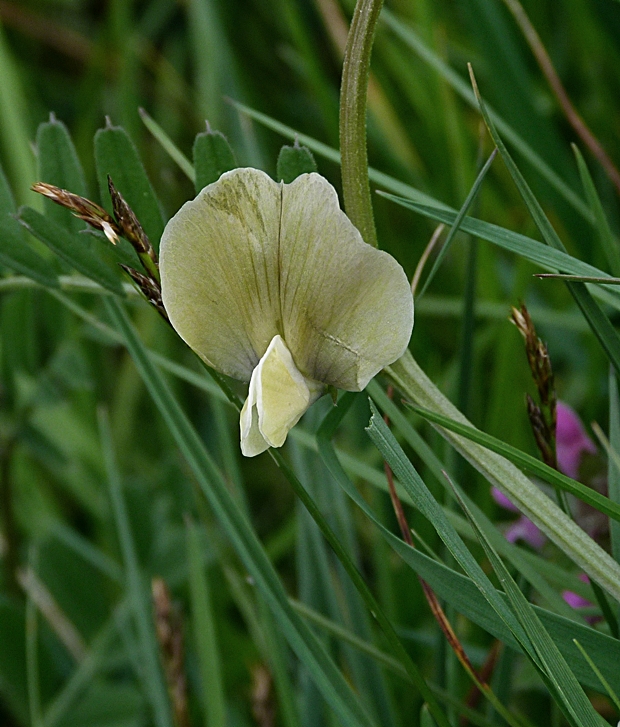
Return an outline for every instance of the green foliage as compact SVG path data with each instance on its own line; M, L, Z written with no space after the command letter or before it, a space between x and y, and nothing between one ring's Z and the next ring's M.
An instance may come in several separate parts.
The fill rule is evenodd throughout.
M317 172L317 166L312 154L308 148L297 144L292 146L284 145L281 149L278 156L276 178L286 183L290 183L300 175L306 173Z

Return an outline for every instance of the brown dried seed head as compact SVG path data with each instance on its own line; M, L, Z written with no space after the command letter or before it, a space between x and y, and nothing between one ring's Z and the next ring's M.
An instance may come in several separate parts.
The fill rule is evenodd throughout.
M31 186L32 191L39 193L61 206L67 208L77 217L96 229L103 231L110 242L116 244L121 234L121 230L112 216L104 209L97 204L85 198L53 185L42 182L38 182Z
M163 318L167 321L169 320L162 301L161 290L156 281L149 277L124 264L120 264L120 267L130 276L132 280L149 303L154 306Z
M112 202L114 214L124 237L130 242L138 253L146 253L154 261L156 261L156 256L153 248L145 232L133 211L113 183L109 175L108 177L108 186Z

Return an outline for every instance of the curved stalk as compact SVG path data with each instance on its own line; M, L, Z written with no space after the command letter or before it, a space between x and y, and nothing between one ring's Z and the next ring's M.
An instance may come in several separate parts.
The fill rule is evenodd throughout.
M355 9L349 33L344 57L340 97L340 137L341 169L345 210L351 220L368 244L377 247L377 239L370 193L366 139L366 119L367 91L371 54L376 24L384 0L358 0Z
M595 581L613 597L620 602L620 566L593 540L515 466L502 456L494 453L471 441L437 426L437 430L491 483L497 487L560 548ZM472 426L462 414L429 379L407 351L400 359L385 370L392 383L409 399L417 405L465 424Z

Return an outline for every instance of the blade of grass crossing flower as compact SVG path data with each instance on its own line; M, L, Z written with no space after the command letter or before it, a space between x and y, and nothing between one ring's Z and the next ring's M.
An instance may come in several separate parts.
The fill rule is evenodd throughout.
M423 287L416 299L422 297L427 289L446 256L463 220L477 195L481 185L497 153L497 149L494 149L489 158L481 169L454 222L439 253L436 258L432 268L427 277Z
M395 653L399 656L409 675L412 682L429 705L438 724L442 727L449 724L448 720L439 707L428 687L425 679L403 646L394 628L353 562L348 551L338 539L313 499L306 490L286 462L279 450L271 448L269 452L292 486L295 492L321 530L359 592L366 605L381 628Z
M282 719L286 727L296 727L298 723L297 710L292 681L289 671L287 646L277 629L274 619L264 600L258 596L254 617L257 623L256 630L262 635L257 644L262 649L264 657L271 669ZM239 505L247 515L249 511L246 499L243 478L239 462L239 444L233 440L226 404L232 404L210 377L193 374L192 383L199 386L211 394L210 401L218 444L217 448L223 464L223 469L229 480L229 487L233 487L233 493ZM193 373L186 369L189 374Z
M59 282L53 271L52 264L41 256L26 242L24 231L14 216L16 212L16 208L12 193L2 167L0 165L0 264L24 275L42 285L49 287L59 287Z
M140 108L139 111L141 119L149 131L158 142L164 150L177 165L190 181L195 182L195 173L193 165L189 160L174 143L162 128L144 109Z
M470 75L472 83L480 109L490 134L539 231L548 245L565 253L564 246L548 219L538 201L505 147L490 117L480 94L470 65ZM583 284L566 282L567 287L617 371L620 373L620 337L606 315Z
M372 441L402 483L416 507L432 524L448 549L456 560L475 583L491 606L507 625L519 641L529 653L531 647L529 640L506 605L497 594L492 585L448 520L442 509L432 496L410 462L405 456L397 442L371 401L372 416L367 432Z
M190 600L194 638L199 658L201 681L201 694L204 711L204 723L212 727L226 727L226 707L220 655L216 632L216 624L211 601L209 585L200 553L201 549L197 526L189 519L186 524L187 553L189 573Z
M100 435L111 501L126 572L126 586L134 620L143 674L143 687L150 703L157 727L172 727L173 723L166 689L160 666L150 604L150 592L139 564L129 518L122 489L120 474L117 469L110 426L106 412L101 408L98 415Z
M620 276L620 245L611 230L595 185L585 161L577 145L571 144L576 159L582 183L587 200L596 222L595 228L613 275Z
M276 625L272 614L263 600L254 598L254 593L249 593L250 587L247 581L229 565L225 565L223 569L231 596L243 618L253 641L265 661L270 667L274 680L282 722L287 727L299 727L300 723L297 694L294 690L289 672L288 653L284 639Z
M607 694L614 703L617 709L620 710L620 700L601 672L600 670L577 639L574 639L574 643L590 666L592 670L596 675Z
M94 140L94 147L97 176L103 206L111 212L111 205L108 187L108 176L134 212L153 246L157 251L164 226L164 221L161 208L137 151L127 132L122 127L112 126L109 122L106 127L97 131Z
M620 505L581 483L568 477L533 457L511 446L492 436L444 416L419 407L411 407L417 414L430 421L471 440L505 457L517 465L564 491L569 492L588 504L620 522Z
M360 705L357 697L309 628L291 608L279 579L255 534L230 493L223 478L197 434L148 356L123 308L111 300L105 300L106 306L113 321L124 337L129 351L149 391L168 426L172 435L231 542L271 609L279 625L296 654L306 666L325 698L339 718L353 727L369 726L373 724Z
M578 727L601 727L601 719L593 707L571 669L531 606L511 576L503 562L488 540L464 501L460 500L459 493L455 490L461 506L475 530L482 545L507 595L513 611L530 640L538 657L539 667L547 677L555 692L555 697L567 717L572 719Z

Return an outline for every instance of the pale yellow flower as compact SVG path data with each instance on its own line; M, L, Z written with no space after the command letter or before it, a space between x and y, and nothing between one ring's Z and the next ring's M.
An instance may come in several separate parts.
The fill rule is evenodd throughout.
M222 373L251 384L240 418L242 453L251 457L271 447L282 446L288 433L311 404L331 386L351 391L361 391L375 374L401 356L409 341L413 324L413 301L406 274L393 257L364 243L357 229L340 209L335 189L319 174L304 174L289 184L277 183L260 170L245 168L225 173L218 181L204 188L195 199L185 204L166 226L159 251L163 301L171 323L182 338L207 364Z

